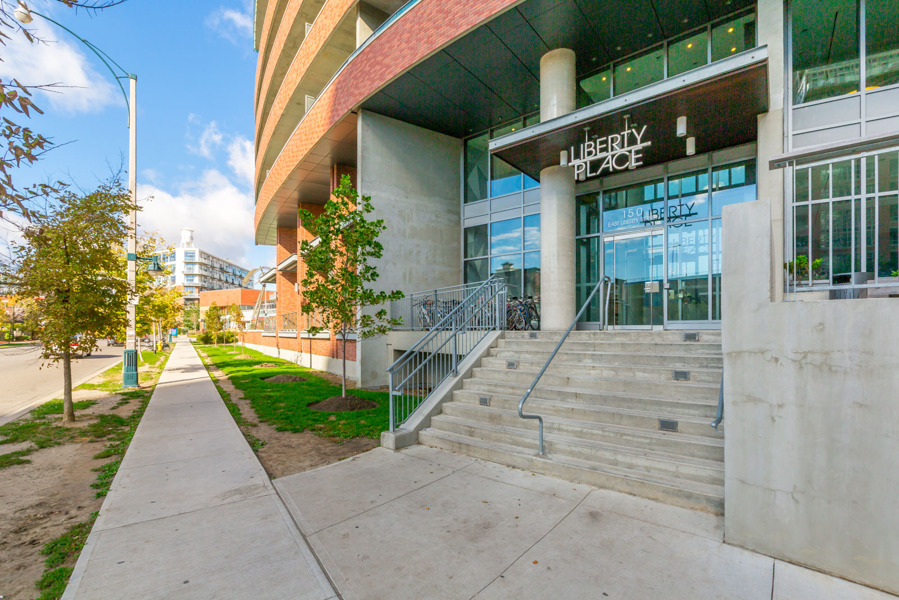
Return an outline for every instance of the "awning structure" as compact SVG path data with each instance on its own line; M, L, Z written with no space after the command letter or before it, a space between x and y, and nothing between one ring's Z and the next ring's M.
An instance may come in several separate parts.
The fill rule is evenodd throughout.
M276 270L283 272L297 272L297 255L298 254L294 253L279 263Z
M560 153L574 148L576 156L584 140L598 140L636 128L639 132L646 128L641 141L650 143L642 148L642 165L647 166L681 158L686 155L686 137L696 137L695 153L699 154L755 141L757 136L757 116L768 111L767 84L767 47L762 46L597 104L578 110L556 119L528 127L491 141L490 152L533 178L538 179L541 169L560 164ZM687 116L687 136L676 137L676 121L679 116Z

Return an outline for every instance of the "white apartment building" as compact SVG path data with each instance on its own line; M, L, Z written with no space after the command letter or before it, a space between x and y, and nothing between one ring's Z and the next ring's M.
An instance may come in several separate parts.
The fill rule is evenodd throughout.
M170 287L179 286L183 287L185 303L195 303L199 301L199 296L202 291L247 287L240 285L248 270L230 261L218 257L195 246L192 228L182 228L180 246L170 253L160 253L161 259L170 272L167 283Z

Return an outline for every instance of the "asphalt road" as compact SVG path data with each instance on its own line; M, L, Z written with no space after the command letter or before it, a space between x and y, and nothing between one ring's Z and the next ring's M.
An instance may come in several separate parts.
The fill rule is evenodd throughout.
M63 376L61 363L42 366L38 345L0 347L0 425L12 420L24 411L53 398L62 396ZM91 356L73 360L72 365L73 384L78 384L113 365L123 357L123 347L108 347L101 340L99 351L94 351Z

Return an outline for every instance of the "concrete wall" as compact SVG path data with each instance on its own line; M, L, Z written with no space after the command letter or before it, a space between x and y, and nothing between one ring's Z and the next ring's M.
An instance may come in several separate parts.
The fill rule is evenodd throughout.
M372 218L384 218L387 228L380 239L384 247L383 258L377 261L380 277L375 286L377 290L400 290L407 293L428 289L461 284L460 163L462 144L460 140L365 111L360 111L357 125L358 139L358 155L357 172L359 189L362 194L371 196L375 211ZM385 341L383 337L361 341L359 357L359 379L363 387L386 385L385 369L389 365Z
M768 291L772 217L770 202L763 200L724 209L723 295L723 340L725 355L725 536L729 542L895 593L899 592L899 439L899 300L879 299L771 302Z

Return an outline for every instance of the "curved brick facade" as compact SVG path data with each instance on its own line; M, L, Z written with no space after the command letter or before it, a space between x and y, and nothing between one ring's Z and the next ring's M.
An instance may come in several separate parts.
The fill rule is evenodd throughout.
M261 157L265 155L280 114L284 111L294 91L314 58L323 48L330 32L356 3L351 0L327 0L308 37L302 45L280 87L261 132L259 128L261 115L257 114L257 197L255 225L259 225L262 216L295 167L326 133L366 99L406 71L475 27L516 4L520 0L459 0L450 3L442 0L423 0L400 17L349 62L344 69L320 95L312 109L303 117L278 155L264 180L260 179ZM278 40L267 58L268 69L272 66ZM271 35L272 28L263 30L263 35ZM267 43L263 36L261 48Z

